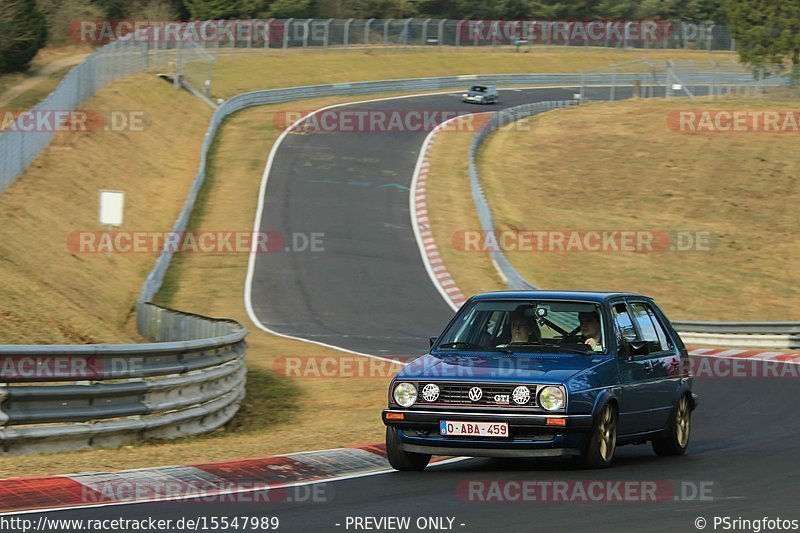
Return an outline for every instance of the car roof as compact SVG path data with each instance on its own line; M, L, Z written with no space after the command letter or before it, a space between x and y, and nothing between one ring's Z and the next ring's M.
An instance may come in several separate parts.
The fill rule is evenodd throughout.
M536 290L507 290L503 291L494 291L476 295L471 299L479 300L502 299L529 299L552 300L573 300L597 302L601 303L617 297L630 297L649 299L652 299L644 295L633 293L590 291Z

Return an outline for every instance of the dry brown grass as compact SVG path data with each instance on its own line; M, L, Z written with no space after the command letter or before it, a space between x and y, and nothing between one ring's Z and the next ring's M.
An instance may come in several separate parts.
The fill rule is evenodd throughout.
M129 342L136 334L124 329L144 275L153 263L155 254L119 254L110 259L103 254L75 253L68 248L67 239L72 232L99 229L97 218L98 191L104 187L126 191L125 229L169 228L177 216L197 164L198 152L211 111L187 93L174 91L165 83L146 75L138 75L103 90L85 105L86 109L143 111L148 120L144 131L79 133L60 133L23 176L0 197L0 341L4 343L44 343Z
M675 319L736 320L796 320L800 267L794 256L800 247L795 207L800 199L800 155L794 148L797 139L792 134L748 133L726 134L679 133L667 128L667 114L673 109L795 109L795 102L745 100L701 101L674 100L670 101L627 101L555 111L535 117L493 135L480 155L479 167L497 229L599 230L636 229L706 231L713 235L711 251L647 253L509 253L510 260L523 275L540 286L567 289L601 289L643 292L656 298ZM447 198L452 212L462 212L458 221L438 222L438 240L447 248L454 230L474 227L473 206L463 165L451 175L446 164L428 179L432 205ZM489 275L482 285L471 281L488 272L484 255L450 250L443 251L456 281L470 291L494 288L497 281ZM465 141L459 139L437 150L465 154Z

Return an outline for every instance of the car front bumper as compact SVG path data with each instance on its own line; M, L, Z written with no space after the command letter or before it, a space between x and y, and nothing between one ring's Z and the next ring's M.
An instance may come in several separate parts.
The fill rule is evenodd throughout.
M461 455L481 457L552 457L577 455L584 446L592 425L592 414L583 415L468 412L456 411L434 411L406 409L385 409L382 414L383 422L395 431L404 451L437 455ZM483 422L508 422L510 438L443 436L438 432L440 420L478 421ZM388 413L403 414L403 420L387 419ZM564 426L548 424L548 419L564 420Z

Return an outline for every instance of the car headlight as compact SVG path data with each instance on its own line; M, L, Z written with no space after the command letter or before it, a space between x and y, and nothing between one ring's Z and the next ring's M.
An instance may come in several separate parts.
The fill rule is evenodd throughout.
M547 386L542 389L539 394L539 405L547 411L554 411L563 407L565 402L564 393L561 388L553 386Z
M417 398L417 388L411 383L404 382L395 386L393 393L393 396L396 403L403 407L409 407L413 405Z

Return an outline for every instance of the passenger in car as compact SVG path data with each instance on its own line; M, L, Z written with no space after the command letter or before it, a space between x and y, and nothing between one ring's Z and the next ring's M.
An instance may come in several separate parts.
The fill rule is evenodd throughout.
M594 349L602 348L602 334L600 326L599 315L595 312L580 312L578 316L580 324L580 329L584 344L588 345Z

